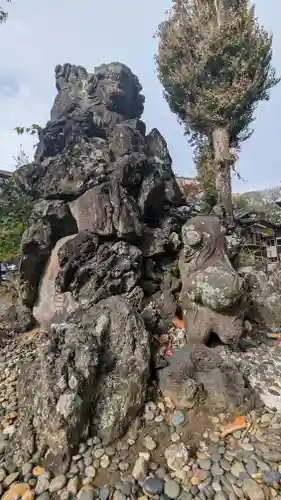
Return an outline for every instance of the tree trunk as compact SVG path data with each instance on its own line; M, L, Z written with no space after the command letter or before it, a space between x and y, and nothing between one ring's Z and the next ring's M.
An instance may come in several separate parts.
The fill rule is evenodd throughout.
M221 127L217 127L212 132L213 145L216 169L216 187L218 198L218 205L220 205L224 208L226 219L227 226L233 226L234 221L233 219L232 200L231 177L231 167L229 145L229 135L227 130Z

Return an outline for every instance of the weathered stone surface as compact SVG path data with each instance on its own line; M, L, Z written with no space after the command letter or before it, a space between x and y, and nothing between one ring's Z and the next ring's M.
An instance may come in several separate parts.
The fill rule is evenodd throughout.
M217 333L222 342L236 346L243 332L243 280L233 268L228 258L226 248L226 242L222 226L217 218L210 216L199 216L191 219L183 226L182 231L183 248L180 255L179 264L182 286L181 298L186 334L191 341L207 343L211 332Z
M51 236L53 245L60 239L64 237L72 234L76 234L78 230L76 221L71 212L69 205L62 200L50 200L40 199L35 205L30 219L36 221L34 222L42 221L50 224L51 228Z
M178 470L182 469L187 462L189 457L189 454L187 449L183 442L179 443L178 443L170 445L165 451L165 457L167 461L167 464L170 469L175 471Z
M147 134L145 124L140 120L144 101L138 79L126 66L117 62L97 67L91 75L84 68L67 64L56 68L56 84L58 92L51 114L51 119L40 133L40 139L33 164L22 167L16 174L21 183L39 199L31 218L32 225L24 235L20 272L21 300L29 307L38 306L39 287L55 244L64 237L78 233L75 244L79 242L80 234L91 233L96 242L93 249L87 246L73 256L58 269L56 283L59 293L72 292L79 300L85 298L96 302L107 295L124 294L139 309L143 308L143 297L151 297L157 323L163 315L162 330L170 324L177 306L178 286L169 291L164 281L165 270L176 261L181 242L180 233L182 225L188 218L190 213L173 174L171 158L165 140L156 128ZM145 260L150 258L157 269L157 280L145 274ZM110 264L115 261L115 272L110 272Z
M64 245L59 254L59 258L61 262L61 270L57 278L57 287L59 291L64 292L69 289L77 300L82 302L95 303L112 295L129 294L137 285L141 275L142 255L141 251L136 247L124 241L110 242L98 246L98 240L97 236L87 232L83 232L78 234L75 238Z
M252 320L259 323L268 328L281 328L281 291L273 275L269 277L262 271L257 271L249 274L248 276L249 294L248 301L249 307L247 310L247 317Z
M19 300L16 301L9 307L0 310L0 348L4 339L11 334L24 332L31 330L35 323L32 313L31 309L21 304Z
M42 274L46 263L50 255L53 247L51 225L47 222L39 221L28 228L23 234L21 246L21 256L19 264L19 293L23 304L27 306L32 307L35 302L37 295L37 291Z
M188 343L185 347L173 350L173 355L167 358L168 366L159 371L159 386L164 396L168 397L178 408L191 408L197 402L202 401L209 411L216 413L224 412L235 413L242 411L248 411L253 405L255 400L254 393L247 383L244 377L233 363L225 361L211 349L203 345Z
M52 249L58 240L66 236L77 232L77 224L70 211L70 207L62 201L57 200L53 201L41 200L35 204L31 218L32 225L24 232L21 247L21 256L19 266L19 293L23 304L31 308L36 301L39 283L44 271L47 262L51 254Z
M41 332L39 357L22 372L19 390L21 395L20 408L21 425L9 445L7 458L13 458L19 466L28 461L35 449L41 451L47 469L53 470L58 474L66 471L71 454L82 439L89 435L98 435L105 443L109 443L121 435L145 402L146 388L150 370L150 351L148 334L139 315L121 297L111 297L89 308L77 310L65 323L54 324L49 332Z
M38 200L31 218L31 225L24 234L20 267L20 298L25 307L31 309L41 329L38 345L38 358L22 371L19 392L20 426L8 446L7 458L21 464L30 460L34 452L42 457L45 467L58 475L65 473L71 456L80 441L97 434L104 443L109 443L123 434L127 426L144 404L150 369L151 348L148 330L155 335L167 332L176 313L182 284L182 299L187 337L205 343L212 329L225 341L235 345L241 335L242 315L238 314L242 284L227 258L225 240L218 221L211 217L196 219L182 228L194 212L183 197L173 174L171 158L165 141L157 129L147 134L145 125L141 120L144 100L138 78L126 67L118 62L97 67L91 75L83 68L67 64L56 68L57 94L51 114L51 120L41 132L34 163L20 168L16 176ZM179 378L173 375L178 372L174 366L159 372L160 384L163 393L176 391L177 401L183 408L193 406L198 396L207 397L208 404L221 411L225 408L242 407L247 391L237 371L210 355L206 358L193 348L182 361ZM123 461L118 467L125 472L130 465ZM180 275L178 265L178 255L184 241L180 259ZM102 466L107 468L109 459L103 458Z
M76 197L95 185L105 180L101 175L107 173L107 166L110 162L104 143L106 137L120 123L140 117L143 111L144 97L140 94L141 86L136 76L124 65L119 63L103 64L96 68L92 74L87 72L83 67L66 64L55 68L57 93L51 113L51 120L40 134L40 141L35 156L36 162L45 162L45 172L37 172L37 178L29 176L29 168L22 169L22 175L35 191L39 189L43 192L45 198L70 198ZM84 141L86 137L90 139L88 148ZM59 158L59 153L63 153L63 158ZM95 177L100 182L94 182Z

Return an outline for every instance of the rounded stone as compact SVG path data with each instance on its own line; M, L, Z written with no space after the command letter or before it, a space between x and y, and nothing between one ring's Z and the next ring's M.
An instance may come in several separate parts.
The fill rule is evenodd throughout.
M78 494L77 498L79 498L79 500L94 500L95 496L95 492L94 488L89 487L86 489L86 487L82 487L85 488L85 489L80 490Z
M124 472L125 471L129 469L129 464L126 462L120 462L119 465L119 469Z
M50 496L48 492L43 492L45 493L40 494L37 498L36 500L50 500Z
M164 454L167 461L168 467L173 470L181 469L187 462L189 457L188 451L183 443L177 443L170 446L165 450Z
M156 476L161 479L165 479L164 478L167 472L165 468L160 468L162 467L158 468L155 472Z
M245 466L246 466L246 469L249 475L252 475L257 473L257 466L256 461L252 459L248 459Z
M96 474L96 469L92 466L87 466L85 469L85 475L88 477L94 478Z
M161 415L157 415L154 420L159 423L164 421L164 416L160 414Z
M240 475L244 473L245 473L245 469L242 463L237 461L235 462L234 462L231 468L231 471L230 471L232 475L239 479Z
M216 493L214 497L214 500L228 500L229 497L227 496L226 495L223 491L220 491Z
M103 455L101 459L100 460L100 467L105 469L109 467L110 463L110 460L108 456L107 455Z
M8 488L11 484L17 480L19 476L19 472L12 472L5 478L3 484L5 488Z
M110 492L109 488L107 487L102 487L99 492L99 499L102 500L107 500L109 496Z
M262 482L268 486L274 487L277 485L281 484L281 473L277 471L264 471L262 474Z
M211 461L207 459L205 460L199 460L198 463L199 467L205 471L206 471L210 470L211 466Z
M127 497L120 491L116 490L113 495L113 500L126 500Z
M145 420L150 421L154 420L155 416L153 412L151 411L147 411L144 415Z
M95 450L94 450L93 454L94 458L99 459L104 455L105 450L103 448L99 448Z
M68 493L75 495L77 494L79 485L79 480L78 476L75 476L68 481L67 488Z
M230 462L227 462L229 461L223 458L220 461L220 465L222 468L223 469L228 472L231 470L231 466Z
M2 496L2 500L13 500L16 498L24 498L24 500L33 500L34 496L34 494L31 490L29 485L25 483L18 483L13 485L5 492L6 493Z
M180 486L176 481L172 480L169 480L165 483L164 492L170 499L175 499L179 496L180 492Z
M273 451L272 451L268 453L265 453L263 457L265 461L270 462L281 462L281 452Z
M192 486L196 486L196 487L200 484L201 480L198 476L192 476L190 480L190 481L192 485Z
M148 401L145 405L145 410L146 412L149 411L155 412L158 411L157 405L152 401Z
M58 475L60 476L56 476L50 483L49 490L51 493L56 492L62 489L65 485L67 480L65 475Z
M218 482L214 481L211 485L213 489L215 492L216 493L220 492L222 490L221 486Z
M121 493L122 493L127 496L130 496L132 493L132 484L128 482L125 482L120 485L120 489Z
M25 463L22 467L22 475L25 476L31 472L33 468L33 464L31 463Z
M5 470L1 468L0 471L0 483L3 482L6 477L7 474Z
M105 449L105 453L110 457L114 456L116 452L116 450L112 447L108 447Z
M37 483L35 489L35 493L38 495L42 494L48 490L50 485L49 480L49 476L44 474L41 474L38 478Z
M180 441L180 436L176 433L172 433L171 437L171 441L174 443L176 443Z
M147 474L148 466L147 467L147 462L144 457L140 456L141 457L138 457L134 465L132 472L132 476L133 476L135 480L144 480Z
M220 467L218 462L215 462L211 467L211 472L214 477L219 476L221 476L224 472L222 468Z
M151 497L155 495L158 495L164 492L164 481L159 478L155 477L153 478L148 478L144 481L143 486L143 490L145 494Z
M185 416L182 412L178 411L175 411L172 416L172 425L174 425L176 427L182 424L185 420Z
M153 440L151 436L146 436L144 440L144 444L145 448L149 451L152 451L156 449L157 445L155 441Z

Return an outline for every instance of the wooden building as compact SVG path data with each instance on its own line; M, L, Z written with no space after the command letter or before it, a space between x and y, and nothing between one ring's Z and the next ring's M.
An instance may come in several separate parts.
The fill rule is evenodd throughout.
M281 261L281 225L274 224L265 219L265 215L261 213L257 213L253 211L241 211L234 210L234 215L237 226L241 228L241 232L245 240L245 244L249 249L257 252L265 257L269 265Z

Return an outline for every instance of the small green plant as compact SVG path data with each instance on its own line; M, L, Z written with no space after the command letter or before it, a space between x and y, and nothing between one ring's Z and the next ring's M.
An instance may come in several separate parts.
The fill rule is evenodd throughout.
M38 135L41 129L41 127L40 126L36 124L33 124L29 127L21 127L19 126L15 128L15 132L16 131L18 135L22 135L26 133L26 134L33 135Z
M19 255L20 244L22 235L27 225L34 203L33 197L26 191L15 175L5 181L1 186L0 215L0 261L8 261L15 258Z

